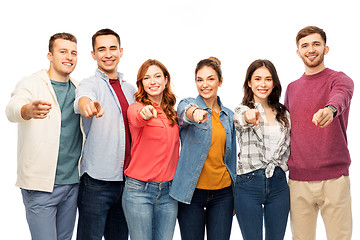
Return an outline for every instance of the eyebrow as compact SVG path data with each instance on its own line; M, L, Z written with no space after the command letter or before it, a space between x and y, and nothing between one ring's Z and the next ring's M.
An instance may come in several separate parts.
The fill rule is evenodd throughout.
M162 74L162 72L157 72L152 75ZM150 76L150 74L145 74L144 78L146 76Z
M105 46L101 46L97 48L97 50L106 49L106 47ZM112 46L108 47L110 48L118 48L118 46L114 45Z

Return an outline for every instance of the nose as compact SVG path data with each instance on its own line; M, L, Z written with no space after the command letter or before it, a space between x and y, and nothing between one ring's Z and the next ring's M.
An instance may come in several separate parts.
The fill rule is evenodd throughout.
M209 86L209 84L207 80L204 80L203 83L204 88L205 87Z
M73 57L71 53L67 53L66 55L66 59L72 60Z
M309 52L314 52L315 50L314 46L310 44L308 51Z
M105 53L105 57L107 58L111 58L111 54L110 50L106 50Z
M262 79L260 83L261 86L264 87L265 87L265 79Z
M150 84L154 84L155 82L155 81L154 77L150 77Z

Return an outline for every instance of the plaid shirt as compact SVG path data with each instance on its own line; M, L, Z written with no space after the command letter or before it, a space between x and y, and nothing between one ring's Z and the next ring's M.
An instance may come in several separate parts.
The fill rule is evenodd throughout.
M288 171L287 161L290 154L290 126L288 130L279 122L275 119L276 123L280 126L280 137L275 151L272 155L269 142L269 135L266 134L265 130L265 126L267 126L267 122L264 110L260 103L255 103L255 108L260 112L261 119L260 123L256 126L246 123L244 116L245 112L251 108L240 104L239 106L235 108L234 123L238 140L240 152L238 161L237 162L237 174L239 175L248 173L260 169L265 169L265 174L267 178L272 177L275 167L281 167L284 171ZM290 116L287 111L287 116L290 125Z

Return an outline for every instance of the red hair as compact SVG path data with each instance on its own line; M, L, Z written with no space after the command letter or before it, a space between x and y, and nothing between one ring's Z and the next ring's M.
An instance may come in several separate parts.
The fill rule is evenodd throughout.
M142 81L144 77L150 66L154 65L159 67L162 71L165 78L167 78L167 82L164 88L162 101L160 106L164 111L172 126L177 123L177 114L174 108L176 102L176 98L171 90L170 83L170 75L166 67L160 62L154 59L149 59L142 64L138 72L137 76L137 80L136 84L139 90L134 94L136 101L141 103L145 105L153 105L146 92L143 85Z

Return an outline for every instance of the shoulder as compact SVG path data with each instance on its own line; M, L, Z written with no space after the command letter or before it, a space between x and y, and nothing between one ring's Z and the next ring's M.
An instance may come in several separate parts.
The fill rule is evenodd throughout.
M48 76L46 70L44 69L27 76L25 76L18 82L18 86L26 86L28 85L32 87L37 86L37 84L45 83L44 82L44 80L48 80L50 81Z
M131 84L123 80L122 80L121 84L122 88L127 90L129 91L136 92L136 88Z
M128 108L128 111L135 111L144 107L144 106L143 104L139 102L135 102L135 103L130 104Z
M333 69L328 69L328 73L331 77L333 80L334 81L343 81L353 85L353 80L343 72L339 71L331 70Z
M234 110L235 113L238 113L246 111L250 109L248 106L241 104L239 104Z
M188 97L190 98L185 98L180 101L179 104L182 103L196 103L196 99L194 98L192 98Z

